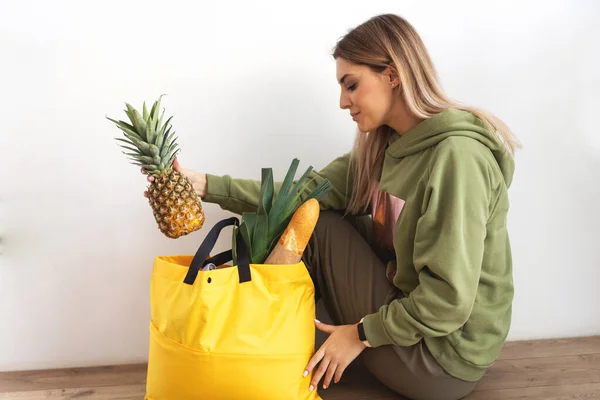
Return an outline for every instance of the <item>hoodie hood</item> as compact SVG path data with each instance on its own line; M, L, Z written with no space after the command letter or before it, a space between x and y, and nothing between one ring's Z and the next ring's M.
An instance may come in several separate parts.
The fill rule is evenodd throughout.
M414 154L436 145L443 140L452 136L466 136L478 141L490 149L503 175L507 188L511 184L514 171L514 160L507 148L498 140L495 134L486 128L482 120L470 112L451 108L443 111L424 121L403 135L394 135L390 138L388 147L386 151L387 156L396 159L400 159Z

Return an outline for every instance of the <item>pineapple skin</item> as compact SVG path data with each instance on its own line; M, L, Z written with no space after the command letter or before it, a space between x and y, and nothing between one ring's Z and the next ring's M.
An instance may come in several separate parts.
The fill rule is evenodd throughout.
M166 236L170 238L175 239L195 231L201 229L205 221L205 214L201 203L190 182L185 176L174 170L170 170L155 176L154 181L148 186L148 199L160 231Z

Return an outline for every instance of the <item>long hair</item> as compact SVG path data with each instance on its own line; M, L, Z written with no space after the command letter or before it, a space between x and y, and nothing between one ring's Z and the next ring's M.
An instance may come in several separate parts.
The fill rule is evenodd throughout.
M356 64L365 65L377 72L381 72L391 65L399 75L401 93L409 111L415 116L421 119L427 119L449 108L454 108L469 111L482 120L491 131L495 132L498 139L512 154L521 146L504 122L484 110L462 104L449 98L442 90L437 73L425 45L413 26L400 16L392 14L384 14L373 17L350 31L337 42L332 55L336 59L340 57ZM384 125L368 133L357 133L352 151L349 171L353 178L353 188L347 212L357 213L365 210L368 205L373 180L380 175L386 146L389 138L396 133L388 126Z

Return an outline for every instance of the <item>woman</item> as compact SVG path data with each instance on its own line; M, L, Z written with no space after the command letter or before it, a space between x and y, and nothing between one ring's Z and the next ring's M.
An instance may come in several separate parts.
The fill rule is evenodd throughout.
M455 103L443 93L427 50L410 23L396 15L378 15L352 30L338 42L333 53L341 88L340 107L349 111L359 128L353 150L312 175L315 185L327 177L334 187L321 201L322 214L303 258L335 326L316 322L316 327L330 335L311 359L304 373L315 372L309 385L312 391L321 381L324 388L339 381L346 367L361 354L365 366L386 386L411 399L459 399L468 394L498 356L510 327L513 292L511 251L505 222L509 205L507 193L514 172L513 153L519 144L501 121L481 111ZM256 210L261 182L198 173L175 164L175 168L191 179L199 196L237 214ZM367 225L361 216L370 214Z

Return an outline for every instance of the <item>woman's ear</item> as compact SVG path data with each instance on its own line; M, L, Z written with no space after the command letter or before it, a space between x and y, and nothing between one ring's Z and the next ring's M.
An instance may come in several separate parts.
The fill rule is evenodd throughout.
M393 65L387 66L383 73L386 77L386 81L393 87L399 86L400 83L399 76L396 69L395 69Z

